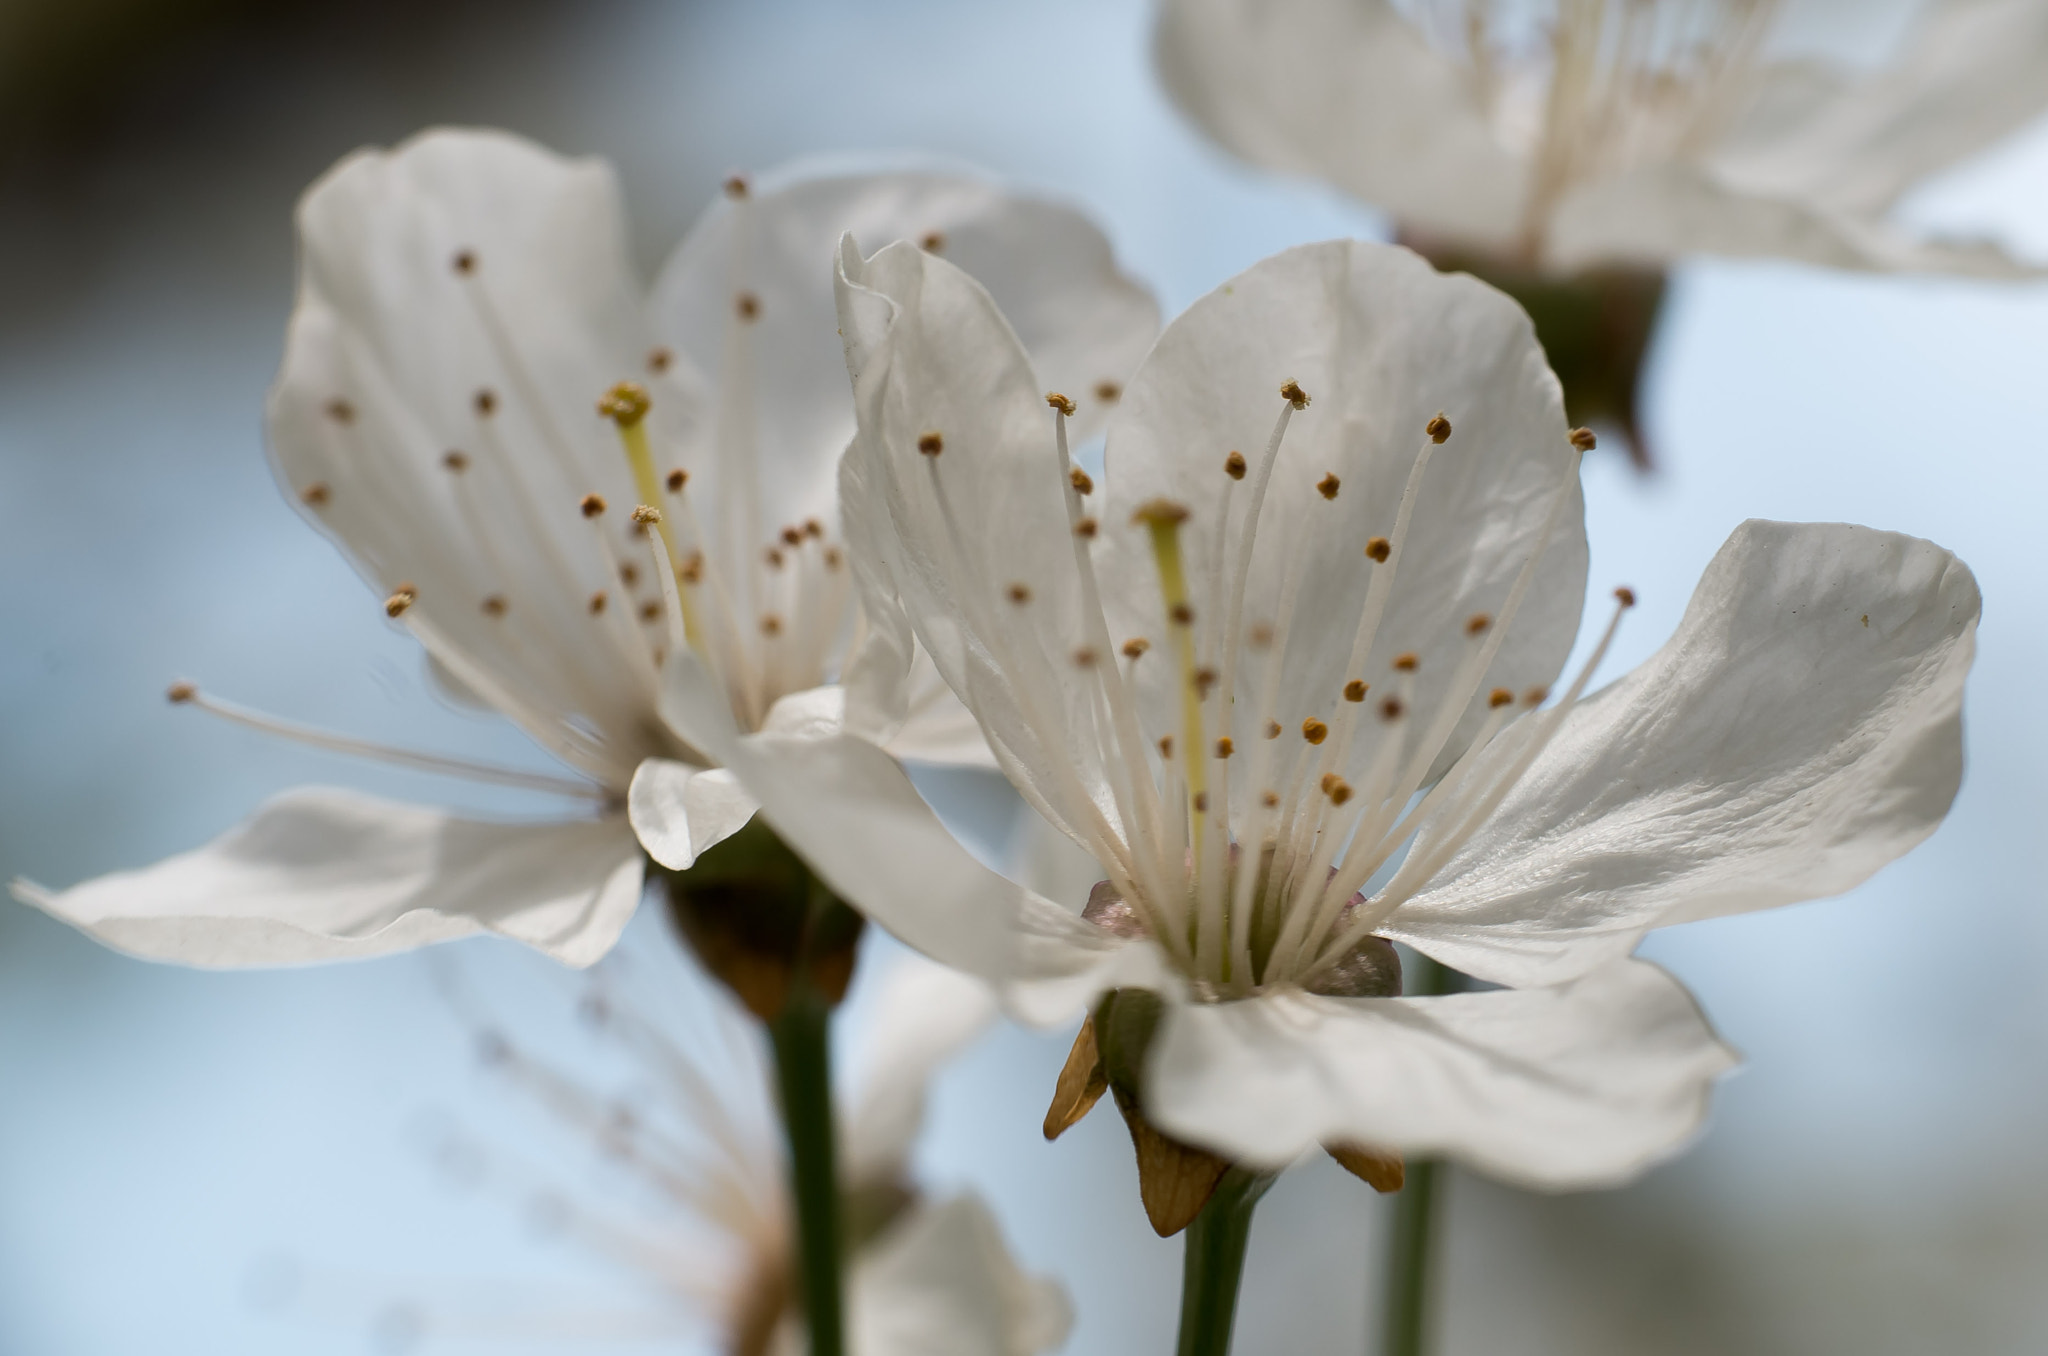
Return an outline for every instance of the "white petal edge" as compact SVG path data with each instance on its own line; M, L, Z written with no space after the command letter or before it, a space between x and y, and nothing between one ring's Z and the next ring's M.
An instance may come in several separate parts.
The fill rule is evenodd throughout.
M996 997L984 982L916 955L899 955L885 975L861 1039L854 1070L855 1099L842 1134L843 1171L848 1181L896 1183L907 1171L910 1154L924 1119L928 1084L936 1071L984 1034L997 1016Z
M1705 571L1676 634L1643 665L1580 705L1489 820L1425 890L1392 916L1385 931L1472 975L1514 985L1557 983L1628 952L1649 928L1841 894L1923 840L1944 818L1962 777L1961 706L1982 599L1967 566L1932 542L1864 527L1750 521L1738 527Z
M303 788L283 793L213 843L142 869L100 877L59 892L16 881L15 895L119 951L142 958L210 968L290 965L382 955L485 932L508 936L571 966L586 967L611 949L637 906L642 886L642 858L623 817L550 823L493 823L459 818L440 809L391 802L331 788Z
M1418 1155L1445 1154L1501 1180L1535 1189L1570 1190L1621 1184L1681 1148L1703 1122L1713 1082L1736 1063L1681 984L1650 963L1624 959L1562 986L1403 999L1336 999L1294 992L1238 1002L1170 1007L1151 1060L1147 1113L1163 1130L1249 1161L1278 1168L1321 1143L1348 1140Z
M729 770L700 768L668 759L645 759L636 770L628 789L627 806L631 826L641 846L658 864L675 871L687 870L703 852L737 831L754 815L757 805Z
M1032 1356L1064 1344L1072 1325L1072 1309L1058 1283L1026 1274L1012 1258L993 1215L977 1196L962 1194L939 1203L917 1205L857 1259L850 1278L850 1349L893 1356Z

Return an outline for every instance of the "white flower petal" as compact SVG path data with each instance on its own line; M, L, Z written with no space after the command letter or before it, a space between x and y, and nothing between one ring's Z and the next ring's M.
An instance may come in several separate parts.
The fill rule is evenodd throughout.
M643 374L646 344L613 175L600 161L568 161L505 133L436 130L389 151L364 151L345 160L307 191L299 211L302 270L282 368L270 396L266 425L278 472L309 518L332 537L381 596L409 583L418 595L405 619L463 682L490 698L550 749L617 787L640 760L655 677L630 606L591 612L592 595L621 588L599 534L613 534L615 555L637 562L644 551L624 530L634 495L615 433L593 404L614 381ZM602 524L583 519L578 503L595 491L615 506Z
M140 870L107 875L58 893L16 883L17 895L116 949L145 958L210 968L279 965L383 955L483 931L511 937L572 966L588 966L610 949L636 908L642 885L642 860L623 817L578 822L511 824L464 820L445 812L321 787L285 792L213 843Z
M981 865L945 828L889 754L851 734L811 741L763 734L737 740L728 760L780 836L845 900L919 952L996 985L1012 1015L1035 1025L1053 1025L1072 1018L1104 989L1128 982L1173 989L1156 946L1126 943Z
M1154 46L1162 79L1179 108L1219 143L1257 165L1326 180L1420 229L1502 249L1513 244L1528 179L1527 167L1498 144L1473 96L1470 74L1443 57L1387 0L1169 0L1161 8Z
M1409 251L1364 241L1336 241L1285 250L1230 280L1171 323L1133 382L1109 435L1101 558L1104 598L1115 641L1136 633L1164 646L1168 625L1146 533L1128 525L1136 506L1162 496L1190 510L1179 539L1190 578L1225 578L1237 560L1239 533L1230 536L1218 574L1215 528L1230 494L1239 520L1254 478L1234 482L1222 468L1234 449L1256 468L1282 405L1281 384L1298 380L1312 403L1292 416L1268 487L1244 603L1243 629L1279 623L1287 569L1302 572L1274 716L1289 729L1311 715L1332 719L1347 680L1384 687L1395 654L1419 655L1418 717L1393 728L1413 738L1435 714L1426 680L1446 681L1473 642L1464 626L1474 614L1497 614L1563 493L1567 496L1525 600L1446 754L1455 755L1484 716L1487 688L1549 685L1568 654L1583 606L1587 562L1582 503L1559 387L1523 310L1502 293L1465 275L1442 275ZM1431 418L1443 412L1453 432L1428 463L1375 646L1357 673L1346 668L1375 566L1362 552L1369 537L1389 534ZM1240 654L1232 735L1243 749L1258 741L1267 652L1247 647ZM1154 710L1174 710L1181 680L1169 660L1136 666ZM1385 727L1368 720L1352 747L1348 776L1367 766ZM1219 603L1197 603L1197 629L1218 623ZM1332 472L1339 482L1334 500L1316 488ZM1232 764L1235 776L1249 775L1249 758Z
M863 1033L862 1054L854 1066L855 1100L841 1135L842 1171L848 1182L896 1183L907 1173L910 1155L924 1119L928 1084L935 1073L987 1030L997 1015L996 997L982 981L917 956L900 955L882 979L878 996Z
M1846 891L1929 835L1947 812L1961 776L1961 703L1981 602L1973 576L1951 553L1922 540L1860 527L1749 522L1738 528L1705 572L1676 635L1644 665L1580 705L1495 813L1428 888L1393 915L1386 930L1454 966L1498 983L1541 984L1567 979L1628 951L1649 928L1816 898Z
M1622 959L1560 987L1397 999L1336 999L1295 992L1230 1003L1170 1007L1151 1061L1146 1112L1163 1130L1249 1161L1279 1167L1321 1142L1348 1140L1415 1154L1445 1154L1509 1182L1553 1191L1620 1184L1681 1147L1702 1121L1713 1081L1735 1064L1680 983L1649 963Z
M901 242L863 262L849 239L841 253L841 323L861 426L846 456L848 534L854 553L865 559L864 602L873 617L887 617L892 592L937 668L978 719L1000 767L1041 812L1067 828L1087 824L1097 808L1114 819L1102 747L1090 736L1094 705L1074 659L1087 637L1065 500L1067 488L1053 440L1053 416L1027 356L985 290L957 267ZM888 657L899 675L910 665L898 631L891 629Z
M1057 1283L1023 1273L1009 1253L993 1215L977 1197L962 1194L940 1203L917 1206L856 1259L849 1280L849 1349L878 1356L1030 1356L1064 1344L1073 1321L1071 1308Z
M704 851L742 828L758 807L728 769L706 769L667 759L646 759L635 772L629 790L626 804L631 824L641 846L660 865L676 871L687 870Z
M1146 289L1117 270L1107 239L1087 217L1068 206L1012 192L971 174L910 171L866 174L812 173L800 165L762 178L743 199L722 198L704 214L667 263L654 290L651 312L659 337L702 372L719 372L727 360L728 329L738 293L750 295L758 311L750 325L761 483L771 497L768 526L834 516L833 468L855 429L833 299L833 259L840 237L849 231L871 251L900 239L933 241L947 258L974 275L998 297L1046 379L1075 385L1079 399L1101 381L1126 382L1158 330L1158 309Z

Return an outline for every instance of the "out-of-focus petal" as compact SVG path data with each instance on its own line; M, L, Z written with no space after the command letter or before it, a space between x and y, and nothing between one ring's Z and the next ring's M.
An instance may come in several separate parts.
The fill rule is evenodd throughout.
M927 1086L937 1070L985 1032L998 1013L995 995L982 981L914 955L900 955L883 978L876 1003L863 1034L862 1054L855 1063L854 1100L842 1137L843 1172L848 1182L896 1182L907 1170L909 1158L925 1114Z
M853 1351L894 1356L1031 1356L1063 1345L1073 1323L1071 1307L1056 1282L1024 1273L1009 1253L994 1217L977 1197L962 1194L937 1204L922 1205L901 1220L853 1265L849 1286L849 1346Z

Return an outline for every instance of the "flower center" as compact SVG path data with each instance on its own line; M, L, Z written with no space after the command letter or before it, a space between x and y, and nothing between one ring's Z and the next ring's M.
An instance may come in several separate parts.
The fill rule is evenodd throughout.
M1318 629L1350 625L1352 639L1342 681L1303 711L1280 706L1301 685L1284 681L1309 552L1286 552L1276 614L1269 620L1246 617L1247 583L1268 489L1290 421L1310 396L1290 381L1274 428L1256 465L1234 451L1219 469L1229 479L1212 524L1169 499L1149 499L1135 510L1155 567L1170 682L1139 684L1139 664L1156 664L1151 639L1135 636L1113 650L1090 552L1098 529L1081 502L1092 483L1071 466L1062 396L1051 397L1088 641L1074 656L1074 670L1087 689L1114 806L1104 807L1057 758L1053 775L1071 780L1060 799L1142 931L1157 940L1207 995L1227 998L1273 984L1324 987L1394 911L1438 872L1497 806L1558 729L1606 652L1632 593L1617 589L1614 618L1560 701L1540 711L1548 692L1488 688L1486 679L1570 501L1579 457L1593 442L1582 429L1529 550L1497 612L1444 617L1436 624L1455 635L1453 669L1425 677L1417 652L1396 654L1385 673L1367 673L1403 562L1427 467L1453 435L1444 415L1429 420L1386 535L1366 538L1356 560L1368 577L1355 617L1314 617ZM1048 748L1071 747L1072 733L1056 711L1035 707L1027 684L1017 685L1025 717ZM1208 571L1191 570L1182 546L1189 531L1213 534ZM1335 502L1343 485L1326 473L1311 505ZM1484 712L1467 742L1455 742L1474 707ZM1285 530L1306 542L1315 525L1290 522ZM953 519L931 458L942 514ZM1249 690L1241 703L1236 690L1241 669Z

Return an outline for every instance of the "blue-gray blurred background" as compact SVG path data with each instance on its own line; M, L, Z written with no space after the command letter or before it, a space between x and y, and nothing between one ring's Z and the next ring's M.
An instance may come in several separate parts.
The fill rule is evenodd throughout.
M60 885L197 844L279 788L314 780L504 811L517 800L302 752L164 705L174 676L288 715L426 748L530 760L515 733L435 700L410 642L272 488L258 418L291 297L293 198L338 155L442 122L498 124L619 165L649 272L731 169L760 170L807 151L919 148L954 154L1089 204L1169 313L1277 247L1384 225L1326 190L1268 179L1223 160L1176 120L1148 70L1146 6L1133 0L1004 5L975 0L367 4L306 7L106 0L0 10L0 872ZM1725 1084L1699 1146L1628 1191L1541 1199L1459 1175L1450 1189L1443 1353L2015 1353L2048 1350L2048 921L2042 910L2048 796L2047 287L1838 275L1787 266L1701 262L1681 268L1652 358L1649 422L1664 468L1645 480L1603 454L1586 471L1595 584L1631 583L1642 597L1610 665L1620 673L1668 634L1704 561L1745 516L1858 521L1929 536L1963 555L1984 585L1984 630L1968 708L1969 772L1952 817L1930 843L1847 898L1660 935L1646 949L1692 984L1749 1066ZM520 1146L530 1123L485 1075L424 957L280 974L200 974L128 961L8 901L0 904L0 1352L9 1356L542 1349L459 1332L505 1288L565 1282L645 1303L646 1295L437 1165L422 1126L452 1120ZM1144 1227L1122 1127L1100 1113L1053 1147L1037 1131L1066 1036L1003 1030L943 1077L922 1161L932 1182L979 1186L1029 1267L1060 1276L1079 1305L1073 1353L1167 1350L1180 1254ZM1366 1352L1385 1212L1363 1187L1321 1161L1289 1172L1259 1215L1239 1334L1245 1352ZM1995 235L2048 259L2048 129L2037 127L1921 195L1916 219ZM563 990L506 946L453 947L462 970L570 1020ZM992 843L1006 827L1007 791L967 781L942 785Z

